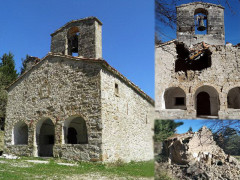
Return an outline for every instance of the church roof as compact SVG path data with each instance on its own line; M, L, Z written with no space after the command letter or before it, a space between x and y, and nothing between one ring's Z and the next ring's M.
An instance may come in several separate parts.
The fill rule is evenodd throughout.
M54 35L69 25L76 22L80 22L89 20L93 19L91 20L96 20L98 23L102 25L102 23L98 18L91 16L92 17L88 17L76 20L73 20L67 23L63 26L61 27L51 34L52 37Z
M224 9L225 9L223 6L215 4L203 2L194 2L185 4L183 4L175 7L177 8L187 6L194 5L198 5L199 4L213 6L218 7Z
M20 80L24 78L27 74L47 59L53 57L59 57L69 59L69 60L84 61L88 62L101 64L103 68L104 68L118 77L122 80L140 95L150 103L153 105L154 105L154 100L143 91L137 86L129 80L118 71L107 63L108 62L103 59L86 58L80 57L76 57L68 55L63 55L58 53L54 53L50 52L32 67L32 68L25 72L17 79L6 88L8 92L10 89L10 88Z

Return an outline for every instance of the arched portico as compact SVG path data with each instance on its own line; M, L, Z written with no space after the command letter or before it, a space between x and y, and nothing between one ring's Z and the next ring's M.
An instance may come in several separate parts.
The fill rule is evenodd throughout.
M63 138L62 140L63 144L88 144L88 136L86 123L84 119L80 116L71 116L64 121L63 126Z
M240 109L240 87L234 87L236 88L231 88L233 89L229 90L227 97L227 102L228 108L236 109Z
M219 97L217 90L213 87L211 86L205 85L198 88L195 93L195 108L197 112L197 116L218 116L218 112L220 108Z
M15 145L27 145L28 143L28 127L26 123L22 121L19 122L14 125L13 132L12 131L13 135L13 138L12 138L14 146Z
M167 89L166 90L164 94L165 109L179 109L186 110L186 95L184 91L184 90L179 87L171 87Z
M55 140L55 128L53 123L51 119L49 118L43 118L37 123L36 128L36 140L37 152L37 156L49 157L53 156L53 148Z

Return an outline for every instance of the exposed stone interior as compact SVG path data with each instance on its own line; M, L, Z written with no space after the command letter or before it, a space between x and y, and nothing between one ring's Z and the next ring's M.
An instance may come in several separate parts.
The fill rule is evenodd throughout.
M52 34L51 52L39 61L34 58L30 61L27 71L8 87L8 99L5 130L5 153L10 154L29 156L51 156L75 160L96 161L113 162L118 160L127 162L132 161L145 161L153 159L153 146L152 135L154 108L154 101L139 88L101 58L102 54L101 22L96 17L91 17L83 19L72 21L63 26ZM77 53L76 57L73 56Z
M228 42L225 46L224 24L223 17L225 9L221 6L208 3L198 2L186 4L177 7L177 20L178 24L177 35L177 39L162 44L156 45L155 50L155 101L156 119L186 119L203 118L226 119L240 119L240 98L239 94L240 80L240 70L239 66L240 62L240 49L239 45L233 45ZM206 15L207 25L207 34L196 34L194 29L199 27L199 20L197 25L195 14L202 13ZM177 101L185 101L179 107L173 104ZM175 92L170 95L170 89L177 89L181 94ZM178 96L185 100L180 100L177 96Z
M240 179L240 164L238 160L231 156L224 153L224 152L216 143L213 139L212 133L207 127L203 127L197 132L193 133L189 132L190 133L180 134L174 135L166 140L163 144L162 154L168 157L168 163L161 163L157 164L157 170L163 171L167 171L171 174L177 179L189 180L192 179Z

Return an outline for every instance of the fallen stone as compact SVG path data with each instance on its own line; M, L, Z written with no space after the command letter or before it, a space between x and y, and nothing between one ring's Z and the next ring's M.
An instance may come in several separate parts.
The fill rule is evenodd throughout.
M9 159L19 159L19 157L14 155L8 154L2 154L2 156L0 156L0 158Z
M49 162L49 161L35 160L26 160L26 162L36 163L41 164L48 164Z
M65 163L57 163L58 165L71 166L79 166L77 164Z

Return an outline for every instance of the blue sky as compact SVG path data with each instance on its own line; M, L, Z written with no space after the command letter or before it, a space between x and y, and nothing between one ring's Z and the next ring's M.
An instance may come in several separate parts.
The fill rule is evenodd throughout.
M233 128L239 132L240 131L239 122L236 121L238 120L214 120L210 119L206 120L202 119L195 119L193 120L175 120L175 122L181 122L185 123L183 125L178 127L176 133L180 134L183 133L187 132L189 129L189 127L192 127L193 131L194 132L198 131L202 126L206 126L211 129L212 129L213 132L223 128L224 127L229 127Z
M181 122L185 123L183 125L178 127L177 130L176 134L177 133L179 134L187 132L189 129L189 127L192 127L193 131L194 132L198 131L201 127L205 125L205 126L209 127L212 126L208 123L206 123L210 120L174 120L177 122Z
M115 0L37 0L12 0L10 1L0 1L1 10L0 23L1 21L0 36L0 57L4 53L12 52L15 56L16 66L19 72L21 65L21 58L24 58L27 54L41 58L45 56L50 50L50 34L62 26L69 21L95 15L103 24L103 57L106 61L138 86L154 99L154 0L123 0L119 1Z

